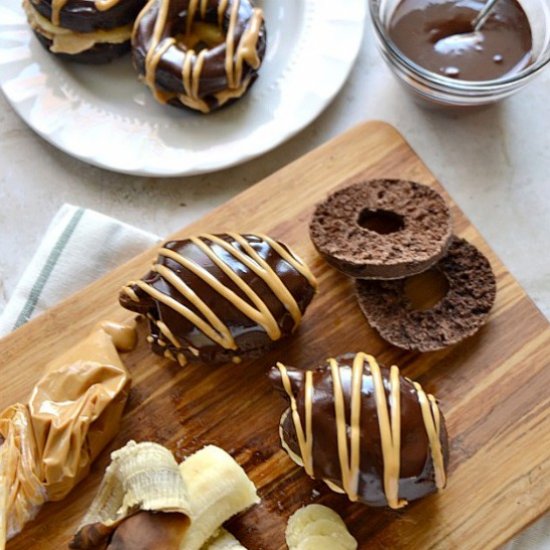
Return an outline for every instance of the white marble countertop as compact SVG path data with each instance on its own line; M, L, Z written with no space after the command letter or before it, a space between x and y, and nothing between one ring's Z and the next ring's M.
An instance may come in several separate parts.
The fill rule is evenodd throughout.
M382 119L396 126L425 161L543 311L550 318L550 133L550 69L514 98L486 110L457 115L427 111L417 106L396 83L375 48L369 21L361 53L351 76L341 93L318 120L285 145L260 158L238 167L210 175L167 180L138 178L111 173L84 164L58 151L35 135L13 112L4 98L0 99L0 310L35 250L47 225L62 203L67 202L95 209L161 235L178 229L289 162L359 122L371 119Z

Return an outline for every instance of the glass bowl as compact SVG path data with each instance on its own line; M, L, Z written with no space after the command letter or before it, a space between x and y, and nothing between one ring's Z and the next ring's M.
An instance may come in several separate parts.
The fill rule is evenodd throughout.
M522 88L536 76L550 61L550 2L546 0L518 0L530 22L533 40L533 62L519 72L495 80L477 81L469 81L450 78L430 71L420 66L408 58L400 51L389 37L388 28L391 17L400 0L369 0L370 11L376 34L378 46L384 59L400 82L416 97L440 106L465 107L470 106L474 107L493 103L509 96Z

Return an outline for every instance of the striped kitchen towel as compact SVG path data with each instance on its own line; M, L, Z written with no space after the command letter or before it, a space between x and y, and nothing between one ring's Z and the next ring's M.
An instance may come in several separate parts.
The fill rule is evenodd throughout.
M0 317L0 336L7 334L41 312L49 308L159 241L159 237L94 211L65 203L54 217L38 249L20 280Z
M159 237L93 211L65 204L52 221L36 253L22 277L0 318L0 336L13 330L32 318L144 250L160 241ZM550 550L550 516L548 514L504 546L502 550ZM522 513L519 505L516 513Z

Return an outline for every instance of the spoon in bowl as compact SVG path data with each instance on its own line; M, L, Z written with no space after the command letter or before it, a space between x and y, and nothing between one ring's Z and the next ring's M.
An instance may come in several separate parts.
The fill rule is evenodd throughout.
M491 14L494 7L499 0L488 0L484 6L480 11L472 23L473 28L473 32L479 31L483 26Z
M499 0L488 0L471 23L471 31L470 29L443 37L437 40L435 44L435 49L443 54L450 55L459 55L469 49L479 49L483 40L479 32L490 16L495 6Z

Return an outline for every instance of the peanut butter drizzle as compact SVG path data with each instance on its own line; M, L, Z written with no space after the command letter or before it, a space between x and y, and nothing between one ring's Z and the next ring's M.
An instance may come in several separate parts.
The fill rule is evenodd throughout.
M263 19L263 11L255 7L253 11L253 15L247 28L244 32L239 43L234 68L234 83L238 83L242 82L243 66L245 60L253 69L258 69L261 63L257 48L257 43Z
M446 482L446 478L443 455L439 438L440 428L440 413L434 396L430 394L426 395L422 388L417 382L412 382L417 391L424 421L429 440L430 447L434 465L436 485L438 489L444 488Z
M379 366L373 356L363 355L369 364L373 381L375 398L382 446L384 469L384 490L388 504L392 509L397 509L406 505L407 501L398 499L400 468L400 428L401 424L400 403L400 390L399 369L393 365L390 370L390 395L391 417L388 412L388 404L382 376Z
M161 332L164 337L173 344L176 349L180 349L182 347L179 341L168 327L164 322L159 320L160 321L154 321L157 326ZM163 345L159 343L159 345Z
M60 13L64 6L67 4L68 0L52 0L51 7L51 20L53 24L59 26L60 24Z
M293 318L296 327L301 322L302 314L296 301L290 292L279 277L264 259L257 253L243 236L236 233L228 232L227 234L240 244L242 248L247 252L247 256L237 249L225 241L213 235L206 234L201 236L208 239L222 247L262 279L268 286L289 312ZM287 255L284 259L290 263L296 270L303 268L299 261L292 257Z
M202 112L206 113L210 110L208 104L199 97L200 77L204 66L204 62L207 51L203 50L197 55L192 49L185 52L184 57L184 61L182 69L182 78L185 94L179 94L178 99L186 106L200 110Z
M145 75L144 80L146 84L151 90L157 99L162 102L162 98L157 93L155 83L157 66L161 57L165 52L169 46L175 43L175 39L165 39L164 48L159 48L162 35L165 29L170 5L169 0L165 0L160 3L159 13L155 23L151 40L145 59ZM138 18L138 23L146 10L154 5L155 0L150 0Z
M296 401L286 367L280 363L276 363L281 375L281 379L285 390L290 400L290 408L295 428L301 456L301 460L306 472L310 477L314 477L312 446L313 442L312 431L312 400L313 396L312 375L311 371L305 371L306 381L306 397L304 401L305 408L306 428L306 432L304 433Z
M218 6L218 26L222 28L223 22L223 20L225 13L227 10L229 0L220 0Z
M189 239L200 248L249 298L256 305L257 310L219 281L201 266L185 258L176 252L164 248L160 250L159 254L172 259L199 277L213 289L230 302L245 315L264 328L271 339L276 341L281 335L281 331L270 310L257 294L224 262L202 241L198 237Z
M118 323L110 321L104 321L99 323L96 328L103 330L110 336L117 350L127 352L133 350L137 343L136 324L134 320L127 324Z
M235 34L238 13L240 5L240 0L232 0L231 8L228 31L227 30L226 51L225 66L228 84L229 89L236 88L234 72Z
M341 382L339 365L334 358L327 360L332 373L338 451L341 473L341 488L329 480L323 480L336 492L345 492L350 500L354 501L358 500L358 489L360 462L360 425L362 380L365 360L368 364L372 378L381 440L384 469L383 478L384 492L389 506L395 510L408 504L406 500L398 498L400 470L401 430L400 387L399 369L393 365L390 370L390 415L381 369L373 356L363 353L358 353L353 360L350 408L351 410L349 432L346 421L344 393ZM311 379L312 371L306 371L306 380L304 396L307 429L305 435L286 367L277 363L284 389L290 400L292 416L301 456L297 457L286 444L280 427L281 440L286 450L295 461L304 466L308 475L313 478L313 455L312 421L313 389ZM446 478L440 440L440 413L435 398L430 394L426 395L418 383L412 382L417 393L424 423L428 437L435 474L436 487L440 489L444 487Z
M159 102L166 103L168 99L177 97L182 104L205 113L211 110L209 105L199 96L200 82L208 50L202 50L198 56L194 50L185 50L182 67L182 82L185 93L181 94L171 93L162 93L157 90L155 84L157 67L161 58L167 50L177 42L174 38L167 38L161 42L161 36L166 28L169 0L161 0L159 12L145 61L145 82ZM247 89L251 78L243 79L243 70L245 61L254 69L260 68L261 60L256 50L263 20L263 13L261 9L255 8L238 44L235 42L240 0L233 0L226 37L226 47L225 68L228 85L227 89L214 94L220 106L231 99L241 97ZM198 11L203 20L206 16L209 0L190 0L187 11L184 31L189 35ZM218 4L218 27L222 27L225 14L229 6L229 0L220 0ZM136 23L136 28L144 12L155 3L151 0L141 13ZM96 2L116 2L120 0L96 0Z
M301 320L302 314L296 301L275 271L257 253L243 236L235 233L227 234L240 245L245 252L215 235L205 234L189 239L208 256L215 265L248 297L255 308L218 280L203 267L172 250L163 248L159 251L159 255L173 260L187 269L207 284L242 313L263 328L272 340L278 340L281 336L281 330L269 307L253 289L221 258L212 249L205 239L221 247L263 280L273 293L291 314L297 326ZM136 285L152 297L181 314L214 342L226 349L238 349L229 329L208 306L180 277L167 267L157 263L151 268L160 275L197 308L207 322L173 298L160 292L144 281L133 281L122 289L134 301L139 302L139 298L131 286ZM275 241L265 235L256 235L271 246L273 250L307 279L315 287L316 281L313 275L301 260L288 252ZM178 349L182 347L177 338L162 321L151 320L156 324L163 335Z
M95 0L94 4L95 4L96 9L99 11L106 11L112 8L120 2L120 0Z

